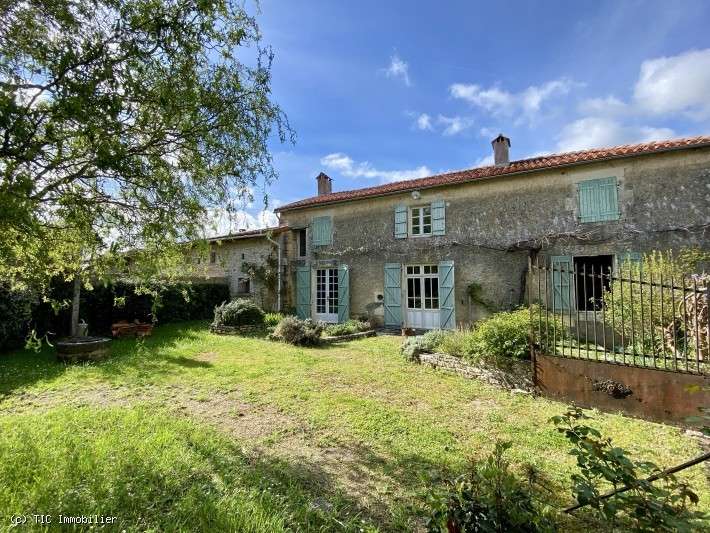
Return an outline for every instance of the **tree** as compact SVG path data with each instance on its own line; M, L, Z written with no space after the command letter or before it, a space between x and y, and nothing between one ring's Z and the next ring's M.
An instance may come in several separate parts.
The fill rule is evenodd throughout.
M242 7L228 0L0 0L0 280L16 285L33 285L45 291L53 277L89 283L124 270L130 262L132 275L145 281L181 272L181 243L201 238L206 214L216 207L228 209L259 180L268 182L275 178L267 143L275 136L282 142L293 138L286 117L270 95L272 50L262 47L258 26Z

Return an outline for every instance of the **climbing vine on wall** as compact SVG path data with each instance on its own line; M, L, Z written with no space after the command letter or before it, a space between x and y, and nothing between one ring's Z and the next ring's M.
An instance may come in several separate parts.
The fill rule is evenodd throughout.
M278 264L277 259L270 255L265 259L264 263L259 263L243 262L241 268L242 272L246 273L250 278L259 282L270 291L274 291L276 288L278 276Z

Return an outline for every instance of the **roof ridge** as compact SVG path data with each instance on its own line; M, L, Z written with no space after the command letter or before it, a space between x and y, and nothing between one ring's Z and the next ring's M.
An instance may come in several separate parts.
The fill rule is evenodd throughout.
M391 194L419 188L427 188L462 183L478 179L508 175L524 172L528 172L588 162L653 153L676 149L689 148L710 145L710 136L695 136L675 139L658 140L605 147L598 147L582 150L555 153L512 161L506 166L489 165L446 172L409 180L402 180L363 188L332 192L328 194L309 197L278 207L276 212L337 202L366 198L383 194Z

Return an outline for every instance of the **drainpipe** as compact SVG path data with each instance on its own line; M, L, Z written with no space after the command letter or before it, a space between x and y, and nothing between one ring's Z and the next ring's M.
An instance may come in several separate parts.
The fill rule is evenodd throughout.
M282 254L282 248L279 242L275 241L271 238L271 236L268 231L266 234L266 239L277 247L277 311L281 313L281 286Z

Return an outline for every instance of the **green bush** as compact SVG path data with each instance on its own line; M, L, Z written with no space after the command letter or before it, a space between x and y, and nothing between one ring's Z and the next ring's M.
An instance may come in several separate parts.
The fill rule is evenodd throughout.
M316 322L310 319L302 320L293 316L287 316L280 321L271 337L275 340L279 340L293 345L310 346L319 344L321 335L324 329L324 324L320 322Z
M442 352L458 357L468 357L472 355L472 349L471 345L473 329L456 329L443 338L439 347Z
M273 328L277 326L278 324L285 316L281 313L275 313L271 312L264 315L264 325L268 327Z
M11 349L21 347L29 330L29 326L32 316L32 309L34 299L29 291L16 290L12 290L4 284L0 284L0 350Z
M352 319L343 323L335 324L331 324L325 327L324 333L328 336L338 336L351 334L359 332L367 331L371 329L370 324L366 322Z
M407 337L400 348L401 353L408 361L417 361L419 354L423 352L432 353L440 350L443 342L453 333L443 330L430 330L423 335Z
M264 324L264 313L262 309L255 304L252 300L246 299L237 299L221 305L215 308L213 326L259 326Z
M506 358L525 359L529 357L530 312L528 308L521 308L510 312L500 312L479 323L473 331L471 338L471 345L472 355L481 359L502 359Z
M444 487L433 489L427 497L432 511L428 521L429 531L455 532L534 532L555 531L555 526L547 509L534 501L532 481L520 479L515 475L504 455L511 445L509 442L497 442L493 453L484 461L473 463L469 471L455 479L447 482Z

